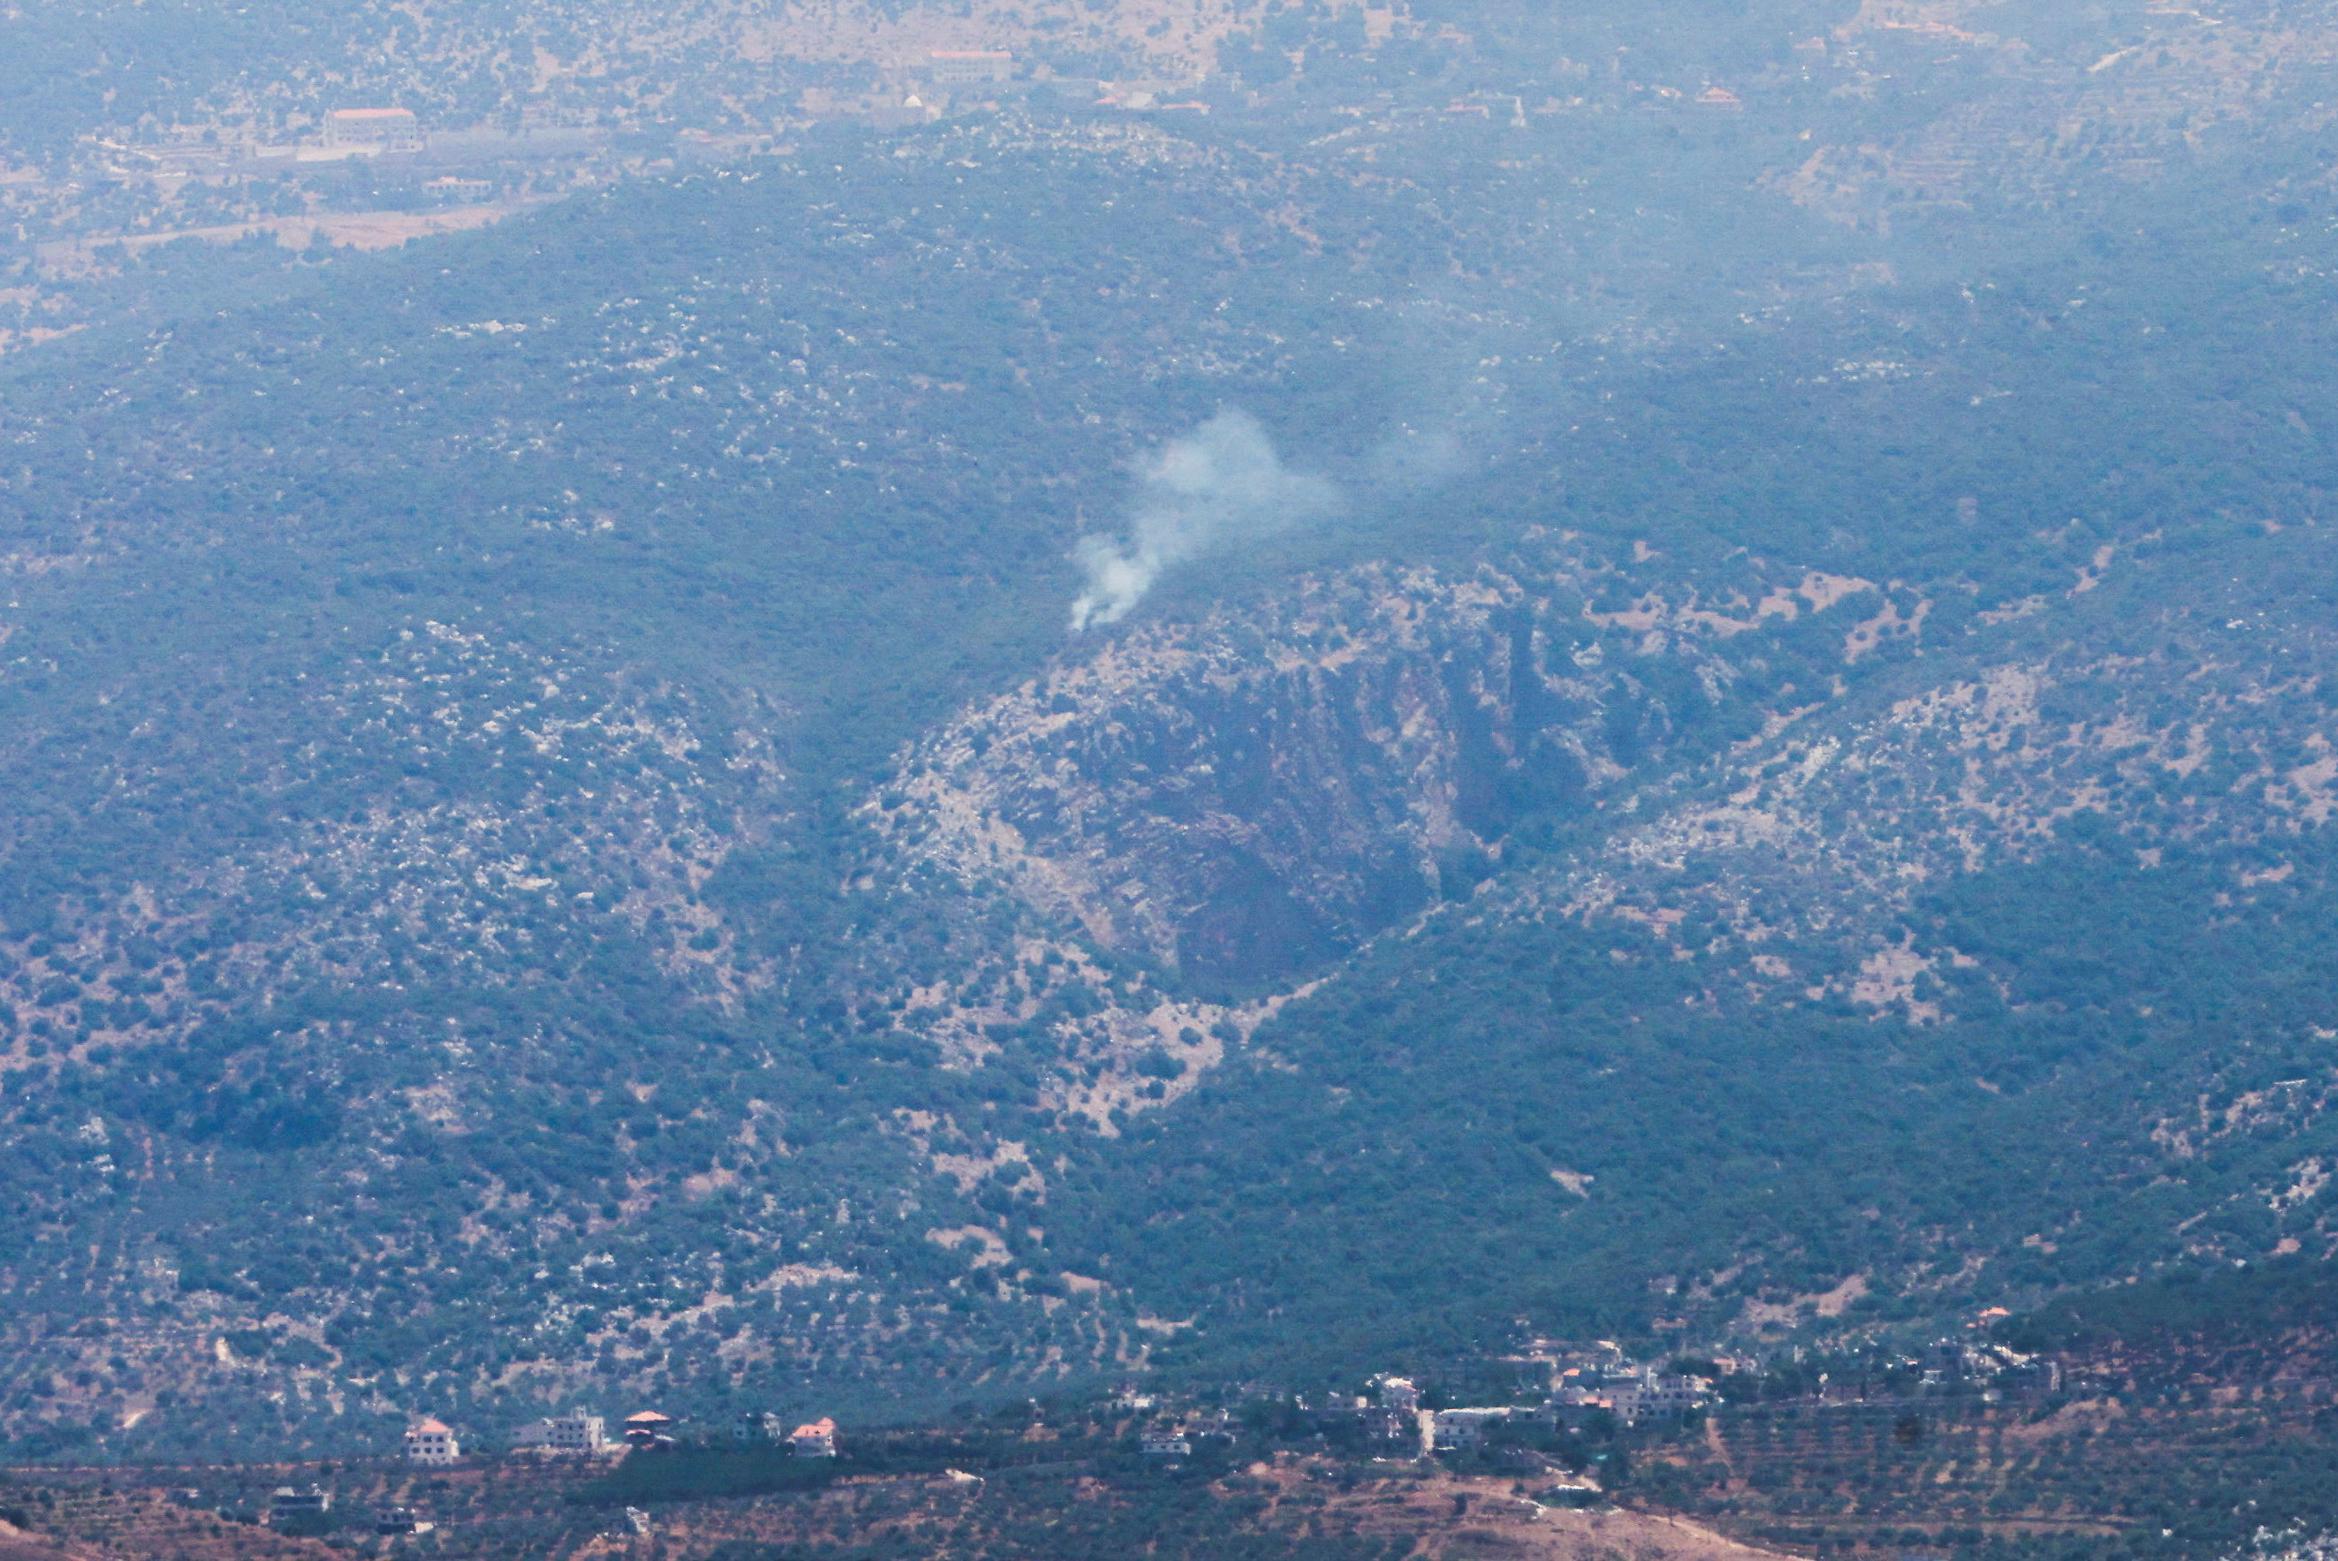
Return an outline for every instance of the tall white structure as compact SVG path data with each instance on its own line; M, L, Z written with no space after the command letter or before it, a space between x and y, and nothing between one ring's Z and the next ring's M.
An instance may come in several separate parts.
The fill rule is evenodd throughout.
M434 1418L425 1418L407 1430L404 1436L404 1454L408 1462L426 1466L445 1466L457 1462L461 1456L458 1440L449 1426Z

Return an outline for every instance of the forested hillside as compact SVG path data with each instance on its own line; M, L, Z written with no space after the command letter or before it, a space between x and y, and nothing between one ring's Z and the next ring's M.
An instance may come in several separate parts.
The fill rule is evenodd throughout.
M160 247L71 284L79 331L0 356L0 1283L0 1425L20 1459L382 1444L416 1412L499 1432L560 1405L651 1401L705 1419L783 1399L878 1416L1121 1378L1290 1381L1466 1357L1517 1330L1770 1349L2331 1246L2338 648L2330 533L2334 201L2314 95L2328 86L2332 18L2265 7L2217 20L1999 4L1591 7L1541 26L1512 6L1175 8L1208 115L1017 99L907 125L793 124L785 148L653 168L381 256ZM297 30L146 82L170 106L323 57ZM109 128L70 92L6 127L27 148ZM508 106L424 56L397 56L444 98Z

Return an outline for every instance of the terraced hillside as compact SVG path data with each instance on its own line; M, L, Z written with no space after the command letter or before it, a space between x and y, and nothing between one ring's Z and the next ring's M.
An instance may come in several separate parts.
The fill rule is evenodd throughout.
M2030 1341L2068 1348L2069 1376L2055 1395L1994 1404L1936 1396L1753 1409L1720 1415L1702 1436L1684 1437L1641 1461L1642 1489L1739 1533L1791 1548L1842 1554L1903 1543L2040 1555L2101 1553L2276 1554L2331 1522L2326 1476L2334 1425L2326 1279L2313 1265L2279 1261L2172 1286L2147 1285L2012 1325Z
M385 1470L336 1470L337 1511L378 1513L394 1503L433 1515L433 1530L396 1544L452 1558L527 1555L578 1557L662 1554L690 1561L778 1551L817 1557L905 1557L935 1553L1001 1557L1135 1545L1162 1556L1302 1557L1317 1561L1414 1556L1565 1557L1589 1553L1630 1555L1656 1561L1751 1561L1773 1553L1680 1519L1631 1511L1537 1510L1498 1480L1393 1469L1359 1480L1313 1462L1276 1459L1210 1479L1149 1473L1109 1447L1081 1441L1032 1450L1042 1456L975 1475L897 1474L838 1481L813 1489L743 1498L648 1499L644 1534L603 1491L618 1482L566 1470L470 1471L416 1481ZM101 1491L77 1472L8 1492L20 1515L37 1524L22 1561L121 1561L146 1555L328 1557L367 1543L361 1525L341 1524L330 1542L275 1535L251 1520L256 1508L233 1470L188 1468L173 1473L210 1484L193 1497L135 1484Z

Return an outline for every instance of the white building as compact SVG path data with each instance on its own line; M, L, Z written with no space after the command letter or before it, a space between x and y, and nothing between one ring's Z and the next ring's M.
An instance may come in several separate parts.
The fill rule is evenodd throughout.
M1441 1410L1433 1414L1433 1449L1439 1451L1454 1451L1472 1449L1482 1445L1489 1425L1511 1418L1513 1411L1506 1407L1479 1407Z
M790 1438L794 1457L837 1457L837 1427L832 1419L824 1417L816 1421L800 1425L791 1433Z
M603 1416L580 1413L540 1419L522 1432L517 1444L520 1449L555 1456L599 1456L611 1450Z
M425 1418L414 1425L403 1435L404 1456L408 1462L426 1466L445 1466L457 1462L461 1455L459 1443L451 1428L435 1418Z
M326 116L323 141L328 149L361 154L408 153L420 150L422 141L415 115L408 109L385 107L335 109Z
M1005 82L1014 74L1014 56L1006 51L976 50L934 50L928 54L927 72L931 80L938 86L956 86Z
M1617 1417L1627 1424L1636 1424L1646 1420L1676 1418L1707 1406L1714 1398L1711 1384L1705 1378L1682 1375L1669 1375L1648 1371L1634 1382L1615 1388L1611 1395Z
M1140 1439L1141 1451L1145 1456L1172 1459L1182 1459L1190 1456L1192 1451L1191 1442L1179 1428L1161 1427L1146 1431Z

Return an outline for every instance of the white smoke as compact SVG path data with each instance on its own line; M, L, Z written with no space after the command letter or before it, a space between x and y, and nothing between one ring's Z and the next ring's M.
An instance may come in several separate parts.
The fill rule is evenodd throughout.
M1169 442L1139 468L1125 536L1117 540L1096 534L1082 539L1076 553L1087 583L1070 611L1073 632L1124 619L1165 569L1288 527L1330 517L1343 507L1339 489L1326 478L1288 470L1258 420L1238 410L1224 410L1186 436Z
M1368 468L1372 479L1380 487L1399 493L1417 492L1440 486L1464 470L1470 461L1467 445L1452 415L1423 427L1403 422L1371 452Z

